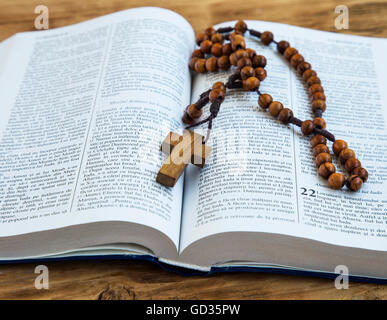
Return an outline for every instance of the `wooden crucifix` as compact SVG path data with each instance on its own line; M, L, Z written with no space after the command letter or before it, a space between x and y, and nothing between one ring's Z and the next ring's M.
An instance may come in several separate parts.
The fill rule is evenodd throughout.
M169 187L173 187L185 169L188 163L190 163L202 168L205 164L205 162L213 149L203 144L204 137L201 135L189 130L185 130L182 136L171 131L164 140L161 146L161 151L168 155L169 155L165 162L159 171L157 175L156 181L161 184Z

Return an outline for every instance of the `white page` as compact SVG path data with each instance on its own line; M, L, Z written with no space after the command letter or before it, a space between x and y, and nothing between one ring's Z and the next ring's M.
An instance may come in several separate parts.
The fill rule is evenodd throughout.
M380 53L386 49L386 40L340 35L273 23L249 21L248 26L259 31L272 30L277 41L284 39L290 41L316 70L322 80L327 95L328 107L324 117L337 139L346 139L357 153L363 164L370 172L370 179L359 193L351 193L345 190L333 191L327 187L327 182L320 179L312 161L309 139L301 135L298 128L285 127L257 106L257 93L229 92L213 125L214 129L208 143L214 150L205 169L187 168L184 194L182 233L180 252L195 241L217 233L247 231L276 233L308 238L335 244L370 249L385 250L387 246L385 234L387 230L386 217L387 184L384 173L386 166L385 152L378 152L373 148L364 149L366 144L375 143L372 134L379 134L377 142L384 151L387 145L383 138L386 134L384 123L386 116L386 76ZM268 93L294 111L295 116L305 120L311 117L311 107L303 85L287 62L277 53L274 44L267 48L246 34L247 46L266 56L268 77L261 83L260 92ZM374 215L378 209L379 223L366 223L362 221L351 221L356 228L379 229L382 235L373 237L311 226L309 205L312 197L302 196L303 188L316 190L317 197L311 201L322 204L331 197L330 206L341 208L331 215L332 221L339 219L347 212L342 198L350 198L354 202L377 200L377 205L370 206L369 214ZM226 81L227 73L196 75L193 87L192 101L196 100L199 94L210 87L214 81ZM340 81L357 80L359 87L348 86L346 91L354 97L357 89L368 90L364 95L357 95L353 110L347 101L348 96L339 91L336 79ZM358 112L368 124L373 119L378 121L378 128L360 129ZM322 206L314 210L322 217L329 217ZM342 63L331 64L338 57L342 59ZM220 26L234 26L233 21ZM356 128L350 119L357 119ZM342 107L337 107L341 102L346 102ZM357 132L364 133L360 136L355 137Z
M7 236L97 221L125 221L139 223L158 229L166 234L177 244L179 237L182 189L182 180L171 190L155 183L155 176L163 160L159 150L160 143L169 130L179 128L181 107L189 102L190 78L186 65L194 40L192 28L182 17L170 11L157 8L139 8L120 12L76 25L48 31L18 34L14 37L12 54L2 75L0 97L3 102L0 149L2 154L0 225L0 235Z

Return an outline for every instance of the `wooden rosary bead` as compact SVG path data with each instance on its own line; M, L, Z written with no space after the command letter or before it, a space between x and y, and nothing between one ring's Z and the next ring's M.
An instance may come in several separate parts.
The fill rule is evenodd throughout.
M210 28L206 28L204 32L209 38L214 34L216 33L216 30L212 27L208 27Z
M235 35L231 41L231 44L232 48L234 51L240 49L245 49L246 47L246 45L244 37L241 35Z
M312 69L307 69L302 75L304 81L308 81L306 80L312 76L317 76L317 73Z
M244 57L240 59L239 59L237 63L237 67L241 69L242 68L245 66L252 66L252 62L250 58Z
M223 45L222 48L222 55L230 56L233 52L231 45L231 43L227 43Z
M305 62L300 63L297 67L297 71L299 75L302 75L306 70L311 69L311 64L307 62L303 61Z
M323 153L328 153L329 155L329 149L327 145L323 144L317 144L314 148L313 146L312 153L314 157L315 155L315 158L318 154Z
M345 183L345 176L340 173L335 173L331 174L328 179L328 183L331 188L334 189L338 190L342 188L343 187Z
M189 63L189 67L191 70L195 70L195 65L197 61L198 60L200 59L196 57L192 57L194 58L191 58Z
M218 67L223 70L228 70L230 67L230 61L228 56L224 55L220 57L219 57L217 61Z
M274 38L273 33L269 31L266 31L262 33L260 37L261 40L264 45L268 45L272 42Z
M272 96L268 94L261 94L258 99L258 105L263 109L267 109L272 102L273 100Z
M320 129L325 129L326 127L326 122L323 118L319 117L315 117L317 118L314 118L313 122L315 126L316 127Z
M290 46L289 42L283 40L279 42L278 41L277 48L278 52L282 54L283 54L285 50L289 47L290 47Z
M291 65L295 68L299 67L297 66L304 62L304 58L301 54L297 53L298 54L294 54L291 58L290 61Z
M191 125L196 121L190 117L189 116L187 112L184 112L184 114L182 118L182 120L185 124L190 125Z
M321 100L326 101L326 97L324 93L322 92L316 92L316 93L312 95L312 101Z
M346 148L342 150L339 155L339 158L342 164L345 164L346 161L351 158L356 158L356 154L355 153L352 149Z
M326 110L327 106L325 100L312 100L312 111L315 112L317 111L315 110L321 110L323 113ZM317 90L320 88L316 88L316 87L311 90ZM322 91L318 91L317 93L321 92Z
M201 33L197 35L196 38L196 42L199 47L200 45L203 41L204 41L209 39L207 35L203 33Z
M218 68L217 63L217 59L215 57L211 57L207 59L206 64L205 66L207 71L212 72L218 71L217 70Z
M274 101L270 103L269 108L269 112L273 117L277 117L281 110L283 110L283 104L277 101Z
M316 156L315 163L318 168L324 163L328 162L332 162L332 158L330 154L328 153L323 153L325 152L321 153L320 153Z
M222 103L225 97L225 91L220 89L213 89L210 91L209 98L210 102L214 102L216 99L221 98Z
M212 45L212 42L209 40L204 40L200 45L200 49L204 54L206 53L210 53Z
M278 115L278 120L285 124L288 124L291 117L293 117L293 113L291 109L287 108L285 108L281 110Z
M200 73L204 73L206 72L205 63L206 65L206 60L204 59L198 59L195 64L195 68L194 66L196 72Z
M362 182L366 182L368 179L368 172L365 168L361 167L358 167L354 169L353 173L358 176L364 181Z
M306 120L302 122L301 126L301 130L304 135L308 135L312 134L315 126L312 120Z
M286 59L290 61L291 57L299 52L298 51L298 50L292 47L288 47L284 52L283 55Z
M211 38L211 42L214 43L218 43L222 44L224 40L222 34L218 33L216 33L212 35Z
M236 66L238 61L238 59L236 54L235 52L233 53L229 56L229 60L231 64L232 65Z
M310 142L313 149L316 145L321 144L325 144L327 143L327 139L324 136L320 135L315 135L311 140Z
M321 81L319 77L315 76L313 76L309 77L306 81L306 82L309 87L313 85L314 84L321 84Z
M239 49L235 51L235 53L237 60L238 60L245 57L248 58L248 52L246 50L242 49Z
M316 100L312 101L312 109L314 113L317 110L322 110L323 113L326 109L326 102L323 100Z
M191 58L195 57L200 58L204 58L204 55L200 49L197 49L193 51L191 57Z
M199 118L202 114L203 113L203 109L197 109L195 104L191 104L187 109L187 113L190 118L195 119Z
M261 81L262 81L267 77L267 73L265 69L261 67L259 67L255 69L255 76Z
M226 91L226 88L224 83L220 81L216 82L215 82L212 87L212 89L219 89L223 91Z
M240 73L242 80L245 80L249 78L250 77L256 76L255 75L255 71L253 67L249 66L246 66L241 69Z
M324 92L324 91L323 87L319 84L313 84L313 85L309 87L309 91L310 95L312 95L317 92Z
M330 175L336 172L336 167L330 162L326 162L322 164L321 164L318 169L318 172L320 176L326 179L328 179Z
M266 58L262 55L255 55L253 58L252 63L253 61L253 67L256 68L260 67L263 68L266 66L267 62Z
M247 48L246 50L246 54L247 53L249 58L252 59L253 59L256 54L256 51L250 48Z
M234 27L234 30L239 33L243 34L245 33L247 29L247 25L246 24L243 20L238 20L240 21L237 21Z
M346 182L347 188L351 190L352 191L357 191L361 189L363 182L363 181L359 176L355 175L351 175L347 180Z
M222 51L222 47L223 47L221 43L214 43L211 48L211 54L216 57L218 57L222 56L223 52Z
M348 173L351 174L356 168L361 167L361 163L358 159L354 158L349 158L345 163L345 167Z
M348 145L346 141L342 140L337 140L333 143L332 148L332 149L335 155L338 156L339 156L340 152L344 149L348 148Z
M249 91L256 90L260 85L260 80L258 78L254 77L250 77L247 79L242 81L244 90Z
M232 41L231 40L237 35L240 35L240 33L233 31L235 32L232 32L229 36L228 40Z

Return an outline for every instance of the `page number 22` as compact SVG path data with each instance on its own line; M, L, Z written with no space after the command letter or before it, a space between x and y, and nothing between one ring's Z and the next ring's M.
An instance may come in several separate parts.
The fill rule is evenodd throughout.
M316 197L316 191L313 189L309 189L302 187L301 190L302 190L301 195L305 196Z

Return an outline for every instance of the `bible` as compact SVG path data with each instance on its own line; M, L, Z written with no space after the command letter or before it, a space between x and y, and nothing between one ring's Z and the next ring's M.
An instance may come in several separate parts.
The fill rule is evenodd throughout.
M172 189L156 183L157 173L168 156L160 151L161 144L170 131L182 136L184 127L181 119L184 109L215 81L225 81L232 71L209 74L191 74L187 64L195 44L194 30L183 17L171 11L159 8L145 7L122 11L74 25L46 31L19 33L0 43L0 96L2 104L0 123L0 262L92 258L147 259L173 270L188 274L227 271L257 271L286 272L329 277L335 276L337 266L345 266L352 278L373 281L387 281L387 66L384 55L387 49L387 40L331 33L264 21L246 21L250 27L260 31L271 30L280 39L285 39L301 50L323 81L329 107L324 116L337 139L344 139L359 152L359 158L370 173L369 180L358 193L331 190L317 174L309 145L310 138L303 136L299 130L273 120L257 106L254 93L231 90L216 119L207 145L213 149L204 166L189 165ZM311 117L308 95L299 76L277 52L246 35L247 46L266 56L268 76L259 88L293 109L296 116L306 120ZM195 128L195 134L206 136L206 127ZM232 26L236 22L224 22L217 26Z

